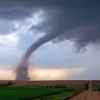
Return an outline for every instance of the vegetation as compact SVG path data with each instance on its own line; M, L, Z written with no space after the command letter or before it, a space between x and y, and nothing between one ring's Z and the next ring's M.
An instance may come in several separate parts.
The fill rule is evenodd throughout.
M8 84L1 84L0 87L0 100L63 100L67 97L72 96L74 93L74 95L79 93L80 91L87 90L88 86L87 84L83 85L74 85L60 86L62 85L58 86L59 85L55 86L47 86L49 85L44 86L40 86L28 85L24 85L16 86L10 82L6 83ZM100 85L95 85L93 88L93 90L95 90L100 91Z
M0 86L0 100L63 100L64 98L64 97L72 95L75 91L74 89L65 87L48 86Z

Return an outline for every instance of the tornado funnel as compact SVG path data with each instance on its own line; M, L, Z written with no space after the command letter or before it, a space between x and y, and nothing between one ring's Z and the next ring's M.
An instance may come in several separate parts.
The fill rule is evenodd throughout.
M28 63L27 61L22 61L24 62L21 62L18 66L16 70L16 80L29 80L28 69L29 64Z
M28 69L29 63L28 65L28 60L32 53L36 50L41 46L49 41L53 39L58 35L56 34L48 34L42 37L37 41L30 46L30 47L26 52L22 60L17 69L16 80L29 80L28 73Z

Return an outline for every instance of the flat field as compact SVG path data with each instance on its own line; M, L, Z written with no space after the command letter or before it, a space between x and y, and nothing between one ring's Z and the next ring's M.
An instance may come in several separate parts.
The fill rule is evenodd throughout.
M73 95L80 92L81 91L87 88L87 83L88 83L87 81L85 82L68 81L64 82L66 81L37 81L39 82L33 81L35 82L31 81L0 81L0 100L64 100L64 99ZM95 88L96 90L100 90L100 86L98 83L97 86Z
M50 87L46 86L0 86L0 100L32 100L36 99L43 100L50 100L52 99L48 99L51 98L53 99L51 100L55 100L55 98L59 98L57 100L60 100L62 97L62 99L66 96L68 95L69 96L73 94L74 90L74 89L69 88L65 87L52 87L48 86Z

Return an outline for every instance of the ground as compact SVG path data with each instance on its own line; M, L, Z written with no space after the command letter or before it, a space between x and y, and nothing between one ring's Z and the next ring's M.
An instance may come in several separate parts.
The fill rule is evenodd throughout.
M88 92L87 93L88 87L88 81L0 81L0 100L89 100L87 99L86 99ZM94 84L92 88L94 92L92 92L93 97L91 96L93 98L97 98L95 97L99 96L100 92L99 93L100 89L100 82L95 81L95 82L92 83ZM96 84L98 85L95 85ZM75 99L76 98L78 99Z

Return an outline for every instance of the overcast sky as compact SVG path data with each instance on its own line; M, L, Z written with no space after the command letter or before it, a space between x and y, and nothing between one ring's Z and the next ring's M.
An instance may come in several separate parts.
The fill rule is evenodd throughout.
M100 1L98 0L0 0L0 67L3 68L8 68L8 67L13 69L18 64L28 48L30 47L32 43L38 42L41 37L45 38L51 36L53 37L48 41L44 43L34 52L30 58L30 63L34 66L36 66L40 68L60 68L73 69L71 68L81 69L80 73L78 74L81 74L72 78L75 79L100 79L100 60L99 62L100 56Z

